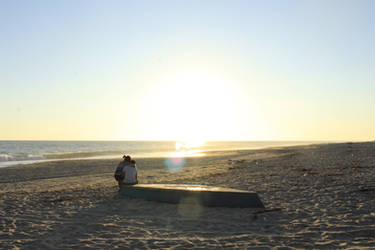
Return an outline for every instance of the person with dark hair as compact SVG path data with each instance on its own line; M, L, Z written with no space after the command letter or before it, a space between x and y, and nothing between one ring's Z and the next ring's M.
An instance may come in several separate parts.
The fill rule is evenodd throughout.
M127 155L125 155L122 157L123 159L118 165L115 171L114 176L114 177L118 183L119 187L119 190L121 190L121 189L125 175L123 170L125 166L127 166L131 164L131 157Z

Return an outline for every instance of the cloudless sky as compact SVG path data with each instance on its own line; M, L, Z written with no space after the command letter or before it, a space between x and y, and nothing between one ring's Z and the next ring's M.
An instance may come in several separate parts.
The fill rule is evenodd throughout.
M11 1L1 0L0 8L0 140L46 139L51 140L355 140L375 140L375 131L375 1L354 0L274 1L209 1L163 1L73 1Z

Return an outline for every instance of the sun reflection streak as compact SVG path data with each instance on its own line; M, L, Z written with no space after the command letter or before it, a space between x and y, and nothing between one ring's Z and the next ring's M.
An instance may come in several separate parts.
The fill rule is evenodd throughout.
M187 187L188 190L194 191L198 191L207 190L207 188L203 187Z
M205 142L203 141L193 140L195 141L186 141L188 142L177 141L175 145L176 150L177 151L173 153L172 157L188 157L201 156L206 155L202 152L204 152L203 147L205 146Z
M185 158L192 157L197 157L204 156L205 154L203 149L199 149L205 144L202 142L191 142L187 143L181 142L176 142L176 151L172 153L171 154L165 161L165 165L168 170L172 172L180 171L185 166L186 160Z
M201 149L206 146L205 143L205 141L201 140L190 140L186 141L177 141L175 147L177 151L184 150Z

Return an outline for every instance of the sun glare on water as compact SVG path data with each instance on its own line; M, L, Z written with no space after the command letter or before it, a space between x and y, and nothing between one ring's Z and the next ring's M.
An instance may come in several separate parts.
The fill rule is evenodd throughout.
M204 148L205 142L203 141L196 141L182 142L178 141L175 146L176 150L173 154L172 157L178 157L176 158L183 157L202 156L204 156L204 151L203 146Z
M202 148L204 145L205 147L205 141L201 140L190 140L192 141L176 142L176 146L175 146L177 151L184 150L188 150Z
M204 151L202 147L204 146L204 142L202 141L195 141L183 142L179 141L177 142L176 143L176 151L171 154L165 161L165 164L168 169L169 170L173 172L176 171L180 171L184 166L186 162L186 157L194 157L205 156Z

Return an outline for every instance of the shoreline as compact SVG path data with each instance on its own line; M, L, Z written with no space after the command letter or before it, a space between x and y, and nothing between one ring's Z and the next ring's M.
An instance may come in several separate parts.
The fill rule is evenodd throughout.
M203 248L212 249L289 247L294 248L369 248L375 246L375 214L372 209L375 205L375 142L345 143L308 145L251 150L217 151L205 156L187 159L182 168L167 168L163 158L137 158L140 183L162 183L195 184L233 188L257 192L266 207L265 211L251 209L196 207L153 202L119 196L113 174L115 168L120 159L65 161L58 161L16 166L0 169L0 245L9 248L77 248L84 247L89 249L121 247L126 248Z
M250 150L269 149L277 147L285 147L300 146L320 144L325 144L330 142L312 141L256 141L250 142L244 141L244 143L255 143L260 145L246 146L238 146L235 148L227 148L228 146L221 148L217 145L218 149L213 149L212 146L204 145L194 148L176 151L169 151L134 153L130 153L136 158L159 158L182 157L191 157L200 156L208 152L223 151L246 150ZM43 153L33 156L29 159L5 161L0 161L0 168L17 166L20 165L26 165L52 161L75 160L91 160L110 159L114 159L122 155L124 152L117 149L115 150L98 151L92 152L91 151L85 152L71 152L49 153ZM241 141L233 141L233 143L241 143ZM231 143L231 141L223 142L221 143ZM37 142L47 142L45 141L34 141ZM18 143L23 141L14 141ZM222 141L217 141L215 143L219 143ZM260 146L264 143L267 145ZM271 145L273 144L280 144L278 145ZM213 142L208 142L209 144Z

